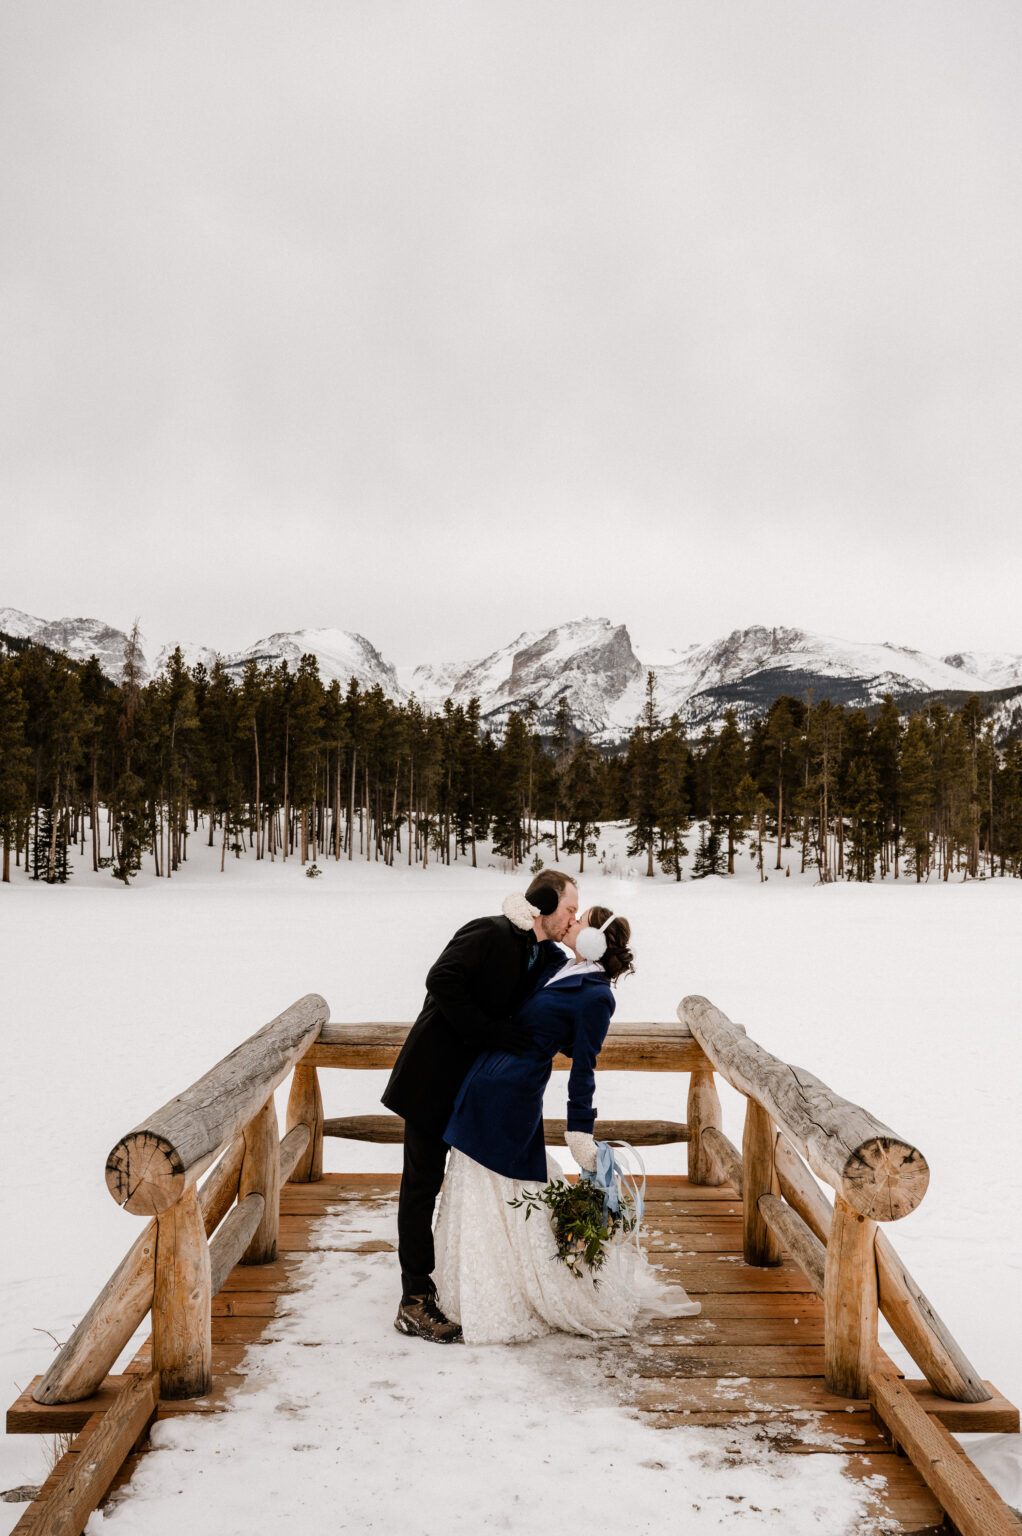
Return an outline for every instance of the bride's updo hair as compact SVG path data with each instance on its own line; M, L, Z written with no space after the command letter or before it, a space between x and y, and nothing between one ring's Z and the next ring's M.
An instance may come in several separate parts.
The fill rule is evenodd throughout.
M610 981L615 982L621 975L634 974L634 957L629 947L631 935L630 923L623 917L616 915L604 932L607 948L600 961ZM600 928L611 916L611 909L595 905L589 911L589 927Z

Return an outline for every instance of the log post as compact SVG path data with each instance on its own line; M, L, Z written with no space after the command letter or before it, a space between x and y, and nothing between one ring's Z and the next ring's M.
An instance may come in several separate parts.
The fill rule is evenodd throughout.
M991 1401L991 1391L900 1259L881 1227L876 1230L875 1241L879 1309L922 1372L935 1393L956 1401L975 1403ZM831 1204L784 1136L779 1133L775 1147L775 1161L782 1194L824 1244L829 1240L832 1216Z
M836 1194L827 1247L824 1294L824 1355L826 1388L835 1395L864 1400L868 1394L868 1379L875 1366L878 1332L878 1294L875 1249L876 1224L853 1210L841 1196Z
M722 1115L713 1072L708 1066L690 1072L687 1107L687 1122L689 1133L687 1156L688 1179L693 1185L718 1186L725 1181L702 1139L702 1131L712 1128L719 1131L722 1126Z
M738 1196L742 1197L743 1185L742 1156L720 1129L712 1126L705 1128L702 1137L704 1147L716 1164L721 1176L721 1182L733 1188Z
M179 1201L157 1217L157 1243L152 1320L152 1359L160 1378L160 1394L162 1398L179 1399L206 1395L212 1388L211 1305L211 1281L209 1251L197 1193L192 1186Z
M153 1303L158 1222L151 1220L53 1361L33 1394L35 1401L47 1405L77 1401L94 1394ZM236 1197L244 1146L243 1138L238 1137L199 1189L199 1204L207 1237L212 1235Z
M280 1146L275 1106L272 1094L262 1108L244 1129L245 1148L239 1184L239 1205L250 1193L258 1193L264 1198L264 1209L258 1226L241 1259L242 1264L264 1264L276 1258L279 1224L280 1184Z
M322 1179L323 1151L323 1106L317 1068L299 1061L295 1066L287 1108L286 1125L288 1131L303 1123L309 1126L311 1135L308 1147L296 1165L290 1181L295 1183L316 1182Z
M781 1262L780 1246L759 1208L759 1198L765 1194L779 1194L774 1162L774 1144L776 1131L770 1116L754 1099L748 1098L746 1108L742 1153L743 1243L744 1258L747 1264L762 1267L775 1266Z

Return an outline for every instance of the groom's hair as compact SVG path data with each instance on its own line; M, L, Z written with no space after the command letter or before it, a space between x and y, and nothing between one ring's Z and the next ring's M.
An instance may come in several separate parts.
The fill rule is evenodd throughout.
M567 887L577 885L573 878L561 870L544 868L533 879L526 891L526 898L530 900L534 893L545 887L557 891L558 901Z

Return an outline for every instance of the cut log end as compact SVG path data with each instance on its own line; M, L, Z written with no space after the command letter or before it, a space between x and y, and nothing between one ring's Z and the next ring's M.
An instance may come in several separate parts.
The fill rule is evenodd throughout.
M879 1136L859 1145L848 1158L844 1166L845 1198L857 1213L874 1221L885 1222L897 1220L912 1212L922 1202L929 1183L929 1167L920 1150L894 1137Z
M163 1137L145 1130L131 1133L120 1141L108 1156L105 1173L107 1186L116 1203L132 1214L149 1216L160 1215L178 1201L184 1193L186 1170L175 1148Z

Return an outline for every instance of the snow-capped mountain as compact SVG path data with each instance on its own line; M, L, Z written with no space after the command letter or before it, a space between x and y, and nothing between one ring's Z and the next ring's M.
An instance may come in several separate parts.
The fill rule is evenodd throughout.
M239 674L247 661L254 660L261 666L275 666L283 659L293 671L304 653L316 654L321 678L328 683L336 679L345 687L351 678L355 678L361 688L370 688L379 684L389 697L398 698L403 696L395 667L385 660L372 644L359 634L330 627L273 633L244 650L222 658L230 672Z
M999 738L1022 719L1022 654L959 652L941 658L895 644L851 641L792 628L751 626L702 645L654 651L634 646L628 629L605 618L581 618L544 630L528 631L482 659L395 669L364 636L334 627L274 633L243 650L219 657L235 677L251 659L270 668L284 661L294 670L305 653L315 654L324 681L338 680L343 689L353 677L363 689L379 685L387 696L400 700L413 693L426 708L439 711L447 698L462 706L478 696L484 723L499 731L511 711L536 703L538 730L549 734L561 695L565 696L574 724L604 745L620 741L630 732L642 710L648 670L656 671L658 710L663 719L676 712L693 730L718 724L726 708L734 706L741 720L763 711L781 694L830 700L851 707L868 707L889 693L896 698L992 693ZM120 679L125 633L94 619L42 620L13 608L0 609L0 632L40 642L82 659L95 652L109 677ZM181 647L187 665L212 665L218 654L208 647L190 643ZM151 668L156 674L165 666L172 648L164 645L156 654Z
M321 677L328 683L337 678L344 688L353 676L364 689L379 684L390 697L402 697L396 671L365 638L333 627L274 633L240 652L219 654L228 671L239 676L247 661L254 658L260 666L275 666L283 659L294 671L304 653L317 655ZM83 618L48 621L10 607L0 609L0 632L45 645L82 661L95 653L107 677L120 681L127 634L96 619ZM180 646L185 664L189 669L200 662L208 668L218 659L216 649L185 641ZM163 670L176 646L168 643L159 648L151 662L146 657L146 641L142 640L142 674L145 679Z
M83 661L93 654L98 658L105 674L112 679L120 681L127 636L124 632L98 619L82 617L44 620L12 608L1 608L0 613L0 631L18 638L24 638L64 653L76 660ZM141 673L144 681L151 675L148 662L144 659L145 643L143 638Z
M946 656L942 659L953 669L984 678L986 687L995 689L1022 686L1022 656L1008 653L964 652Z
M406 686L431 708L439 708L446 697L463 704L474 695L480 698L483 718L495 724L531 699L539 705L539 729L549 729L559 696L566 691L575 723L602 743L620 740L630 731L642 710L647 672L656 671L658 711L665 718L676 711L690 726L715 725L730 705L742 718L764 709L779 695L826 697L853 707L877 703L887 692L896 697L937 692L988 691L992 685L980 673L902 646L848 641L789 628L749 627L707 644L672 652L635 650L627 629L604 619L582 619L543 633L530 631L481 661L416 669L406 677Z
M692 725L714 724L729 705L735 708L740 718L764 709L779 695L826 697L850 707L867 707L889 693L896 697L941 692L985 692L993 686L981 674L915 650L888 643L853 642L831 636L816 635L798 629L751 626L704 646L693 646L674 663L658 671L659 692L663 713L677 712Z
M541 732L551 730L559 697L565 693L576 726L602 740L625 718L629 729L640 707L646 672L632 648L627 629L604 619L582 618L548 630L523 633L505 647L480 660L435 668L420 666L406 676L406 685L428 708L440 708L447 697L461 705L478 696L484 720L498 726L513 709L521 709L532 700L538 707L537 727Z

